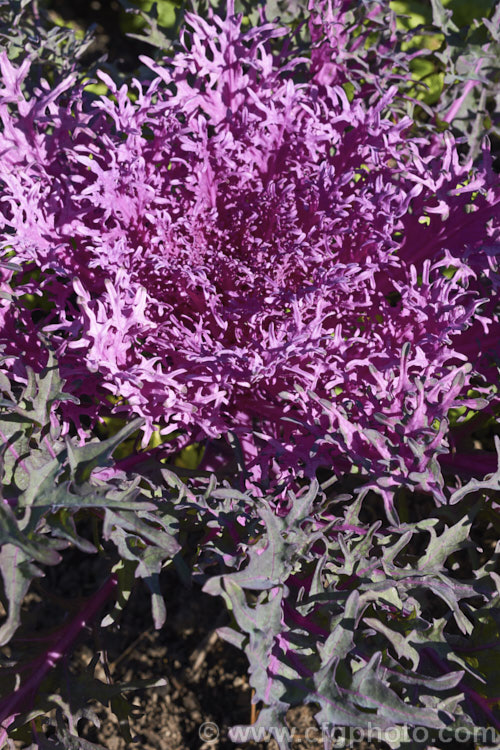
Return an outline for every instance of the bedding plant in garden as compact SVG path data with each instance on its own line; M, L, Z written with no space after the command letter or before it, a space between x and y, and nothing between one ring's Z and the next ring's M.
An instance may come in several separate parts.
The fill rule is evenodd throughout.
M243 668L248 712L228 709L222 734L217 736L218 707L196 703L189 737L154 747L235 746L248 738L296 748L289 725L297 710L309 709L314 733L297 741L329 748L353 736L400 749L496 745L500 733L498 519L500 476L498 426L500 190L496 165L500 6L484 5L466 26L437 0L405 16L398 4L318 0L251 9L196 6L178 11L175 42L142 10L151 56L141 56L134 78L105 60L85 68L88 41L47 25L38 3L0 3L1 35L10 42L0 54L0 420L2 625L0 747L102 748L98 705L116 716L116 733L108 747L147 746L147 736L134 736L140 717L130 696L183 694L169 659L146 675L116 672L145 634L131 625L134 602L147 595L155 631L170 634L176 606L185 618L202 608L207 616L206 641L194 651L189 675L194 687L215 634ZM123 655L114 652L124 630L130 642ZM83 579L68 577L71 567L83 570Z

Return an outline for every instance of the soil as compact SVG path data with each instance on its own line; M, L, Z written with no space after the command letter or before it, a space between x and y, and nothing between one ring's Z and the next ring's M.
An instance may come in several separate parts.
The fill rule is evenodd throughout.
M132 707L129 719L132 742L124 737L117 719L109 708L97 703L92 707L99 722L99 727L87 720L80 720L78 730L81 736L110 750L133 748L144 750L210 750L237 750L241 746L228 740L228 729L235 724L249 725L255 717L251 705L252 692L248 680L246 659L243 654L217 636L214 629L228 623L228 616L220 601L205 594L198 588L186 588L174 572L167 571L162 581L168 608L166 625L155 631L150 611L150 598L142 582L137 585L125 609L119 626L93 633L88 631L73 652L70 670L82 674L96 652L102 655L93 675L103 682L163 681L163 685L127 693ZM99 558L82 555L78 565L79 554L71 552L64 569L47 570L47 578L35 586L25 602L25 618L41 633L60 623L62 604L68 609L75 591L86 594L95 589L95 582L102 572ZM313 707L300 707L291 711L289 717L297 735L293 750L311 750L315 743L305 743L300 739L308 726L315 727ZM278 750L277 742L244 743L244 747ZM17 750L27 748L27 743L15 742ZM203 742L203 731L211 741ZM45 735L50 738L51 729Z
M73 653L69 669L76 674L84 673L96 652L102 655L93 675L102 682L163 681L163 685L127 693L131 709L129 719L131 741L126 739L117 718L109 708L97 703L92 708L98 720L98 726L83 718L78 725L79 735L108 750L242 750L246 748L278 750L276 741L233 743L228 736L229 727L236 725L250 725L258 715L252 707L252 691L248 679L246 658L240 651L217 636L215 629L228 623L229 618L221 600L204 594L196 585L190 588L181 583L174 570L166 569L162 582L168 609L166 624L156 631L151 618L149 593L140 581L135 588L118 625L84 633ZM76 592L85 597L97 589L104 572L103 559L69 550L68 558L61 565L47 571L47 576L35 584L25 601L23 619L28 628L41 634L62 623L63 610L71 611ZM294 735L292 750L322 750L321 733L314 720L315 706L300 706L289 711L287 718ZM382 750L383 744L358 743L355 750ZM16 750L32 750L37 745L15 742ZM44 736L50 737L53 730L49 727Z
M231 622L222 599L204 594L198 584L186 585L172 566L162 571L161 586L167 608L166 624L157 631L152 621L150 595L143 582L138 581L118 623L110 627L83 632L70 661L69 669L80 676L96 654L101 654L93 675L104 683L129 683L133 681L163 681L161 685L127 693L131 709L129 719L131 740L127 740L117 718L109 708L99 703L92 706L98 720L97 725L86 719L79 720L79 735L108 750L236 750L251 747L260 750L279 750L276 741L233 743L227 735L233 725L249 725L255 721L258 707L252 705L252 691L249 681L247 660L243 653L217 636L216 629ZM81 609L81 597L90 597L108 576L111 562L107 555L88 555L72 547L62 552L63 560L58 566L46 568L46 575L34 582L23 606L23 626L12 643L15 650L18 636L42 637ZM323 750L322 736L314 720L317 706L298 706L288 712L287 721L293 733L292 750ZM354 743L354 750L385 750L385 743ZM416 519L432 512L422 497L422 502L412 505ZM364 508L362 512L380 517L382 510L375 505ZM15 750L33 750L37 746L17 741ZM87 538L92 539L90 525L78 529ZM496 541L485 535L483 545L493 547ZM461 750L471 750L473 746L461 742ZM26 641L22 640L16 648L26 648Z
M110 634L106 646L110 672L114 680L126 682L156 678L165 680L164 686L138 692L131 699L134 706L130 732L135 741L132 745L147 750L181 750L205 747L236 748L227 738L228 727L236 723L247 724L250 720L251 691L246 674L246 659L234 647L221 641L214 632L214 627L226 622L226 618L217 601L198 590L185 588L173 574L165 577L164 585L168 591L167 600L170 604L165 625L159 632L155 630L149 613L150 605L148 594L142 586L138 586L125 612L120 629ZM102 707L96 711L102 723L98 729L89 724L83 730L83 735L111 750L124 750L128 744L120 734L118 722L109 711ZM205 746L197 734L205 721L219 726L220 740ZM79 656L82 662L88 662L93 654L87 645L81 649ZM104 666L99 664L96 676L106 681Z

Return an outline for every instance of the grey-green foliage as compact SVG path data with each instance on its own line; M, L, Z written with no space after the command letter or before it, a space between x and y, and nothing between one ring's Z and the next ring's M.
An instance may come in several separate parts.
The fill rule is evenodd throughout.
M115 467L112 455L116 448L139 429L142 420L135 419L106 440L72 435L66 429L70 423L62 418L61 405L72 405L74 397L66 393L52 354L48 352L47 364L39 374L18 364L17 375L4 362L0 388L0 569L3 584L0 596L6 615L0 626L0 645L13 644L20 630L26 635L23 613L27 594L34 581L45 577L48 567L64 566L64 556L72 547L84 555L100 555L109 574L117 577L116 603L103 624L108 626L116 623L136 579L142 579L151 593L152 614L156 627L162 627L166 611L159 580L160 572L179 551L174 520L165 508L160 508L151 484L136 476L132 477ZM44 715L56 706L62 707L65 721L58 723L58 738L68 747L86 748L94 745L76 736L71 728L86 713L89 700L110 703L120 719L126 718L126 704L121 697L126 690L144 687L146 683L104 685L89 674L71 677L71 700L64 692L68 682L45 672L51 646L56 653L63 643L69 651L81 628L78 617L71 622L71 615L58 629L40 641L40 654L25 653L16 646L6 669L0 671L0 718L7 726L14 717L13 730L35 716ZM25 697L22 687L38 680L40 674L39 696L33 705L31 689ZM81 614L85 618L85 603ZM38 746L44 747L43 737Z
M440 116L446 118L452 108L459 104L454 113L452 127L464 137L468 157L475 159L479 154L483 137L487 134L498 139L500 134L500 3L494 0L484 3L483 14L479 17L473 17L471 23L458 25L455 21L451 10L446 10L440 0L432 0L433 25L445 38L435 55L444 74L444 85L437 109ZM467 93L466 89L467 81L476 83ZM470 7L468 13L474 13L474 8Z
M0 0L0 47L5 49L10 60L20 63L28 57L36 64L32 66L31 76L28 82L34 86L38 84L40 76L47 77L57 77L66 75L74 70L79 60L88 49L93 39L92 29L87 30L79 39L73 29L58 26L51 22L42 4L35 0Z
M493 632L500 618L493 567L497 556L491 549L489 564L466 579L455 574L457 555L476 554L480 547L470 539L470 530L484 510L482 504L454 506L454 522L445 523L437 517L391 529L378 522L370 526L360 521L358 512L374 498L360 494L357 505L339 501L338 518L324 512L325 503L317 487L292 500L289 524L286 517L271 520L264 502L247 498L246 508L253 506L261 519L260 533L246 550L246 562L239 570L206 580L204 591L223 596L234 617L233 628L223 628L220 635L246 652L255 701L265 704L257 726L280 726L289 707L303 702L318 705L317 723L335 726L377 727L383 731L399 725L427 727L431 733L465 724L470 728L492 717L482 715L476 693L495 694L490 680L486 685L482 674L490 661L500 662L500 648L493 648L487 656L473 649L474 667L466 654L479 626ZM412 747L402 728L399 747ZM235 497L235 506L240 507L241 499ZM294 574L304 583L294 583Z
M0 565L3 581L2 599L7 615L0 627L0 641L6 646L24 627L22 611L31 584L61 563L70 547L85 555L100 555L109 574L116 577L115 595L99 619L101 629L117 626L138 577L150 592L153 622L161 628L168 613L168 600L161 586L161 570L173 560L184 581L202 584L206 593L223 598L230 622L219 630L220 636L245 653L254 699L263 705L256 727L284 727L289 707L312 703L320 724L362 728L377 727L383 733L401 726L400 739L393 746L413 750L406 727L427 727L431 737L445 728L452 733L459 726L471 728L499 722L487 701L499 693L500 651L496 635L500 621L498 589L498 550L479 539L478 528L497 534L498 475L470 483L451 495L451 503L438 510L421 492L410 499L415 503L428 502L429 518L400 524L369 518L377 496L360 486L353 495L333 493L327 498L316 481L288 495L286 507L278 496L257 496L235 489L239 481L220 483L202 473L185 484L174 470L150 458L127 471L114 463L113 453L120 443L136 433L140 419L104 440L71 437L70 422L62 417L72 405L52 355L39 375L27 370L24 380L3 365L0 408L2 492L0 499ZM94 676L95 660L86 672L60 678L60 664L52 675L44 674L37 700L25 705L12 725L14 729L58 706L53 743L40 736L33 747L73 747L85 750L93 746L77 734L78 719L94 720L89 701L109 702L127 732L128 705L123 693L142 685L105 685ZM43 656L26 658L20 653L3 674L0 716L7 716L16 674L33 676ZM95 525L93 538L84 530L89 521Z

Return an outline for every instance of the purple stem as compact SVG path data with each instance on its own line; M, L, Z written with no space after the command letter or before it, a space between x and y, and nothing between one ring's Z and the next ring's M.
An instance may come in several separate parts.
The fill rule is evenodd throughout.
M289 617L295 624L312 634L327 637L330 635L330 631L322 627L311 619L302 615L298 612L285 600L284 603L284 609L285 615Z
M56 458L56 454L53 449L50 443L47 438L47 436L44 436L44 442L47 448L50 455L52 459Z
M43 680L50 671L61 659L77 638L84 627L92 621L102 607L110 597L117 584L117 577L113 574L100 589L87 601L82 609L74 619L60 630L58 638L51 647L33 662L31 676L17 690L0 702L0 748L5 743L8 737L7 729L15 720L18 715L29 710L29 702L33 699Z
M443 120L449 123L451 123L458 113L469 92L480 82L476 80L470 80L465 83L462 95L458 98L450 108L448 112L444 117ZM480 58L474 69L474 73L478 73L483 62L483 58Z
M16 461L18 461L23 470L29 473L29 470L25 463L21 460L19 455L13 446L9 442L7 437L0 429L0 437L4 443L8 446L8 449L14 457Z

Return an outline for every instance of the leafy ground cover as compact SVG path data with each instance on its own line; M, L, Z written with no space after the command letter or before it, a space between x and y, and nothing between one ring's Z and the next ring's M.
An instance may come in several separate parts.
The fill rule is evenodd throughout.
M251 737L285 747L341 747L336 731L360 742L375 730L378 747L493 746L499 733L498 495L500 480L498 429L498 265L500 192L496 164L499 8L488 4L465 17L462 7L336 2L250 8L155 8L140 11L134 31L152 49L132 74L126 66L95 59L90 35L70 33L35 3L0 3L5 52L0 55L0 221L1 471L2 677L0 741L4 746L43 748L234 746Z

